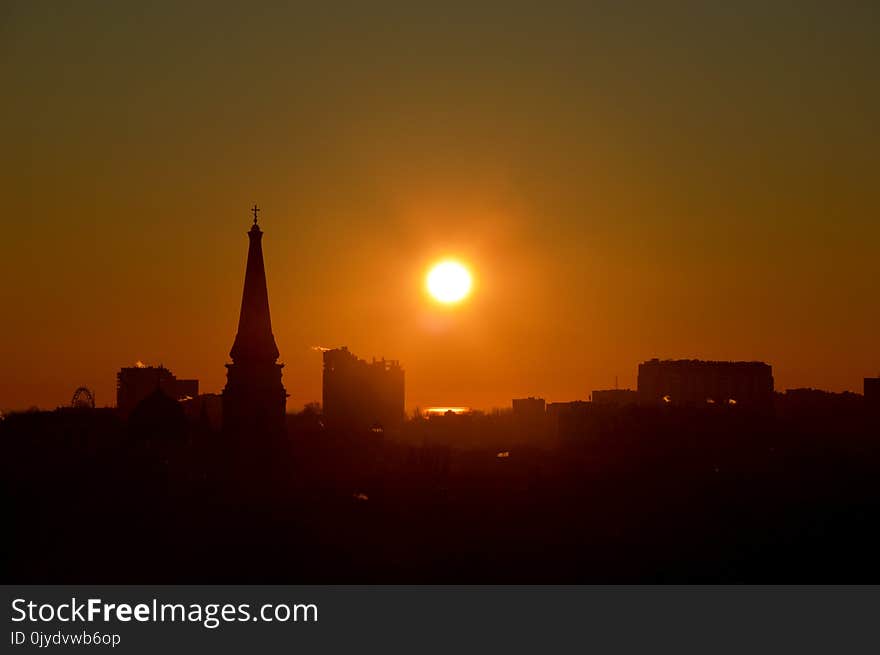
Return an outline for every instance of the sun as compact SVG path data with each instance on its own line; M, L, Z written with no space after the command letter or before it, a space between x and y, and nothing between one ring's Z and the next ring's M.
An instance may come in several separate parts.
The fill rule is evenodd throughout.
M427 274L426 287L430 295L439 302L446 304L458 303L469 295L472 285L472 277L467 268L459 262L452 260L445 260L434 265Z

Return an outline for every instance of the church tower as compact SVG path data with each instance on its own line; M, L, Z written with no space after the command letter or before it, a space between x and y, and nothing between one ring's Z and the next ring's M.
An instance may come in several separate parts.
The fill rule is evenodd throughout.
M272 333L266 279L261 242L263 233L256 222L259 209L256 205L252 209L254 220L248 235L249 245L238 329L230 354L233 363L227 365L227 383L223 393L223 431L234 434L281 434L284 428L287 395L281 381L283 364L277 363L279 353Z

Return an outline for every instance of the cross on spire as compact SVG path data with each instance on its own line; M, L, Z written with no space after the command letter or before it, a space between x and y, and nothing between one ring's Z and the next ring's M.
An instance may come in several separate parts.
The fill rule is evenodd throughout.
M254 225L258 224L257 223L257 216L259 211L260 211L259 207L255 203L251 210L254 216Z

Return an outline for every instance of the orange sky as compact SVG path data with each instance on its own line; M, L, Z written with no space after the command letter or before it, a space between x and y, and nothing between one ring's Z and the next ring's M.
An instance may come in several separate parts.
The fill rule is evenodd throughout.
M591 8L514 4L505 15L479 3L430 9L383 2L369 10L238 8L224 3L72 7L11 3L0 12L0 76L6 91L0 112L3 218L0 409L63 405L80 384L96 389L99 405L115 402L115 371L140 359L201 380L203 391L221 391L239 307L252 202L259 202L273 323L292 409L320 397L320 354L311 347L347 345L358 355L399 359L407 372L407 405L504 406L514 396L541 395L552 401L585 398L593 388L634 386L637 362L656 356L765 360L773 365L777 386L860 390L862 377L880 374L880 241L876 62L880 59L877 8L804 3L787 9L754 3L728 10L696 4L662 12L600 3ZM426 302L422 276L433 261L449 254L469 263L476 277L472 298L453 309Z

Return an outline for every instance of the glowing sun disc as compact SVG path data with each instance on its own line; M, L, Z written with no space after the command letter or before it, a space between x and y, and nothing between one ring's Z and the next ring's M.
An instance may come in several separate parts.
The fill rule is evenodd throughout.
M453 261L444 261L437 264L429 271L426 281L427 289L431 296L440 302L449 304L459 302L469 294L472 284L471 276L468 270L460 263Z

